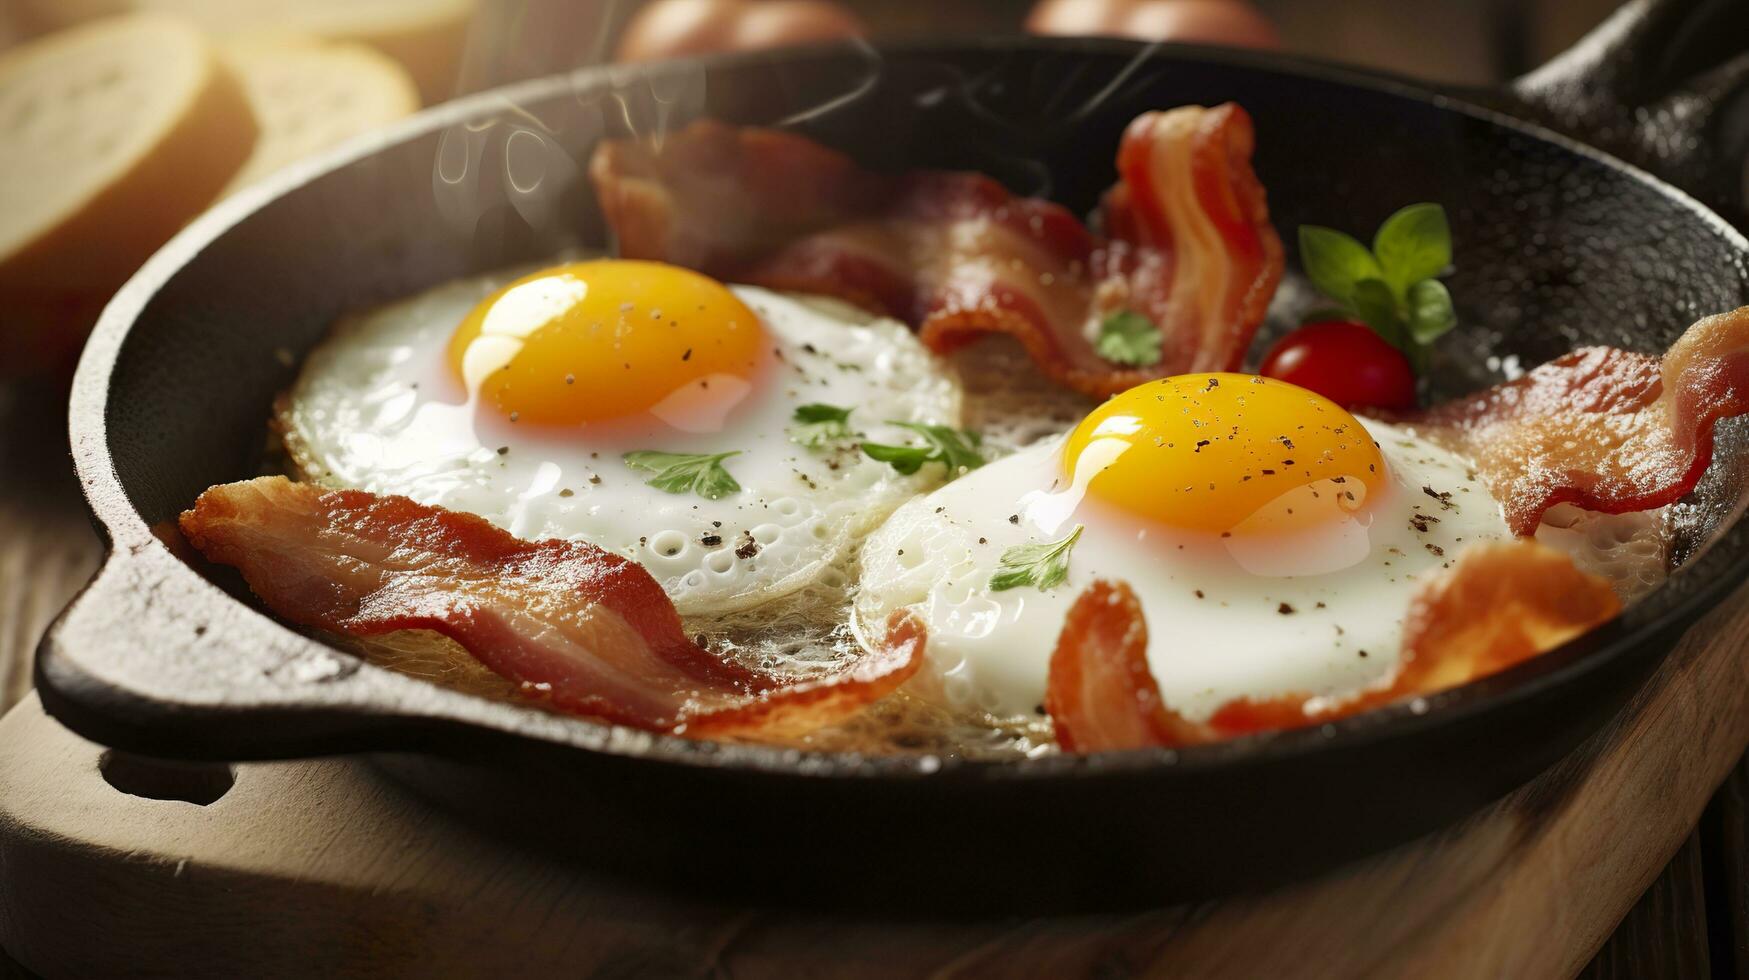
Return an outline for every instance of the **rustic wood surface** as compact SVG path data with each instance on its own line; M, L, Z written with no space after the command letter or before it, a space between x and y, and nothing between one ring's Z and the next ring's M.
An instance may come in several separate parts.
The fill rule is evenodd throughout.
M413 800L366 765L346 760L237 766L234 786L209 806L118 793L97 770L101 751L44 718L32 697L0 725L0 930L18 961L0 963L0 977L111 974L124 963L135 972L209 976L403 971L455 975L521 967L562 968L577 975L942 973L951 975L1438 976L1749 977L1749 893L1744 871L1749 768L1736 762L1749 742L1749 590L1704 620L1625 713L1565 765L1462 827L1307 884L1240 901L1131 916L945 924L858 922L707 907L600 882L580 871L498 842ZM49 395L14 392L0 409L0 707L29 689L29 654L46 623L95 567L99 549L67 474L61 420ZM1567 787L1556 805L1528 805L1556 784Z
M58 387L7 388L0 385L0 712L21 698L31 685L31 654L44 629L77 589L95 572L101 553L99 541L80 503L66 445L66 425Z
M1745 758L1716 795L1708 810L1699 835L1708 850L1705 856L1710 930L1710 950L1716 976L1738 980L1749 980L1749 758Z

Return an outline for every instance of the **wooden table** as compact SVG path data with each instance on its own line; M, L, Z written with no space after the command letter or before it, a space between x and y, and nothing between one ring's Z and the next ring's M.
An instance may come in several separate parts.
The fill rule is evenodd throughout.
M28 694L31 652L48 621L95 568L99 545L83 514L65 456L64 428L53 391L0 393L0 710ZM1711 976L1749 978L1749 768L1740 761L1713 797L1700 821L1580 975L1588 977L1691 978ZM1538 853L1568 879L1554 884L1576 889L1575 906L1599 909L1593 890L1636 888L1646 877L1627 883L1634 867L1644 866L1648 877L1682 837L1689 818L1658 832L1660 794L1668 792L1676 811L1683 796L1704 800L1707 787L1684 787L1682 772L1649 772L1629 766L1621 777L1632 785L1599 788L1589 775L1583 792L1597 791L1596 799L1631 799L1652 807L1652 817L1636 819L1619 828L1619 842L1599 838L1611 833L1609 815L1592 813L1549 832ZM1535 921L1519 921L1489 903L1510 903L1515 874L1493 874L1465 882L1450 911L1495 932L1487 941L1540 943L1565 924L1544 920L1534 906L1527 910ZM1273 915L1284 934L1305 929L1305 915L1284 911L1274 895L1234 905L1160 914L1174 917L1172 929L1208 933L1207 921L1226 918L1268 931ZM1380 886L1390 887L1394 864L1387 860L1305 887L1306 895L1361 897ZM1648 712L1643 709L1617 726L1616 742L1683 730L1668 706ZM1450 847L1429 845L1427 866L1410 864L1420 889L1438 889L1453 867ZM1611 855L1616 847L1645 850L1638 861L1599 861L1599 874L1583 874L1591 859L1577 860L1575 853ZM1749 620L1749 590L1738 594L1729 627L1735 637ZM1022 949L1031 937L1011 931L996 933L1000 941ZM27 976L19 965L0 956L0 977ZM974 966L1001 964L1000 953L979 949ZM337 769L309 769L340 782L353 777ZM1698 696L1679 692L1676 715ZM1515 923L1516 936L1497 936L1502 922ZM1704 691L1708 679L1677 679ZM1415 943L1398 939L1397 946L1414 954ZM1348 912L1361 913L1366 906L1357 902ZM736 972L718 962L713 969Z

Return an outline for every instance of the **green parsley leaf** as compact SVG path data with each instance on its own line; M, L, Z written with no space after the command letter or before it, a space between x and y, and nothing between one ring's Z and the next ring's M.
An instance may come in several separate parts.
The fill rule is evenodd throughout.
M1427 278L1414 283L1409 287L1407 295L1408 321L1407 325L1409 336L1418 344L1426 346L1456 326L1457 318L1448 289L1437 279Z
M1374 237L1373 252L1384 273L1384 277L1398 297L1404 297L1412 284L1439 275L1452 263L1451 233L1443 207L1435 203L1418 203L1402 208L1390 216L1380 227Z
M1151 366L1159 363L1162 356L1162 334L1148 316L1129 310L1119 310L1108 315L1102 320L1095 346L1099 356L1114 363L1132 366Z
M865 454L878 461L889 463L898 472L904 475L915 474L929 458L932 451L925 447L910 447L865 443L862 447Z
M976 433L962 432L945 426L889 420L888 423L916 432L925 440L925 446L896 446L863 442L862 449L870 458L892 465L899 473L907 475L916 473L925 462L942 462L952 475L982 466L985 461L977 449L981 441Z
M1299 230L1300 255L1302 266L1315 287L1326 295L1343 303L1351 303L1358 283L1368 279L1384 279L1384 273L1378 261L1362 243L1348 234L1330 228L1304 224Z
M822 403L813 403L800 406L795 410L789 433L792 441L807 448L822 448L851 435L848 418L852 410Z
M741 487L722 465L722 460L740 454L736 451L714 454L681 454L645 450L625 453L622 458L628 466L656 474L646 485L674 494L695 493L704 498L714 500L740 491Z
M1030 585L1042 591L1055 587L1065 581L1067 576L1070 551L1084 530L1084 525L1077 524L1071 533L1059 541L1016 546L1006 549L999 558L999 569L992 577L989 584L990 591L1002 591Z

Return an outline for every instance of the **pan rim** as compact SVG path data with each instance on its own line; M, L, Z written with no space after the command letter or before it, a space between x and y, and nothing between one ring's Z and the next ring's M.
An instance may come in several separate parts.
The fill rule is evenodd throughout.
M505 703L504 724L483 724L478 718L391 715L406 721L455 724L498 735L646 762L726 768L791 776L999 780L1224 771L1289 762L1338 746L1351 749L1458 723L1507 706L1643 650L1660 636L1715 605L1749 573L1749 553L1726 559L1708 550L1677 571L1678 576L1705 565L1715 576L1654 616L1634 616L1655 594L1594 631L1518 667L1420 700L1389 705L1318 727L1268 733L1186 749L1148 749L995 762L917 755L870 755L698 740L646 732L575 717L563 717L565 730L582 737L553 738L516 721L522 712L547 716L537 708ZM848 45L828 44L779 51L710 56L643 65L595 67L519 82L445 103L286 169L216 205L185 228L148 261L107 304L81 356L69 399L69 436L82 494L109 550L107 562L137 560L140 549L154 550L208 588L213 602L237 602L169 554L129 499L109 452L110 385L129 334L150 300L201 252L268 203L324 175L402 143L514 104L548 98L617 80L840 54ZM1749 239L1685 192L1610 154L1536 124L1393 75L1297 56L1176 43L1150 43L1108 38L1046 38L1018 36L892 42L872 46L876 54L914 57L949 51L1108 53L1216 64L1336 83L1429 104L1559 148L1625 175L1676 203L1741 254L1749 254ZM295 632L255 606L241 602L260 623L286 630L302 644L333 650L322 642ZM391 672L364 662L360 670Z

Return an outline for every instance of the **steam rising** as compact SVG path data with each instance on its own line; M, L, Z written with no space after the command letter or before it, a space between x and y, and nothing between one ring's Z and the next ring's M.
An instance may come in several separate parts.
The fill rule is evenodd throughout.
M706 112L710 105L708 73L690 62L633 66L601 65L620 6L610 1L573 11L591 19L590 43L568 60L571 100L519 103L513 89L503 89L498 109L442 133L432 169L433 199L446 222L480 236L488 226L481 223L496 210L507 209L541 241L555 248L580 244L576 231L594 207L585 181L588 155L600 138L631 136L661 147L667 137ZM1067 144L1111 99L1130 100L1156 80L1146 69L1159 44L1145 45L1113 70L1097 59L1016 51L998 55L991 67L972 72L953 64L919 65L907 62L902 78L895 78L879 50L864 40L836 44L832 54L843 61L827 91L782 91L783 101L796 105L764 124L783 128L832 129L838 116L866 104L885 81L904 86L919 119L944 112L960 142L951 147L962 165L994 174L1020 193L1050 197L1054 183L1042 151ZM484 88L518 74L516 68L535 63L553 64L550 38L522 12L486 22L470 36L462 88ZM895 133L896 149L903 153L905 133ZM564 35L577 36L577 24L568 22Z
M703 68L595 65L604 57L617 3L598 4L592 43L577 59L570 77L571 101L555 105L550 99L524 105L515 100L514 89L502 90L498 110L454 126L441 134L432 169L433 199L443 219L462 230L478 230L492 210L506 205L538 238L560 247L577 243L572 233L582 208L588 154L598 140L610 136L631 136L661 147L667 136L703 114L707 105L707 74ZM521 61L516 49L537 43L514 15L495 25L490 19L470 36L463 78L463 90L500 80ZM881 77L881 56L869 43L857 41L846 47L861 64L847 87L826 93L772 124L786 127L820 118L857 103L875 89Z

